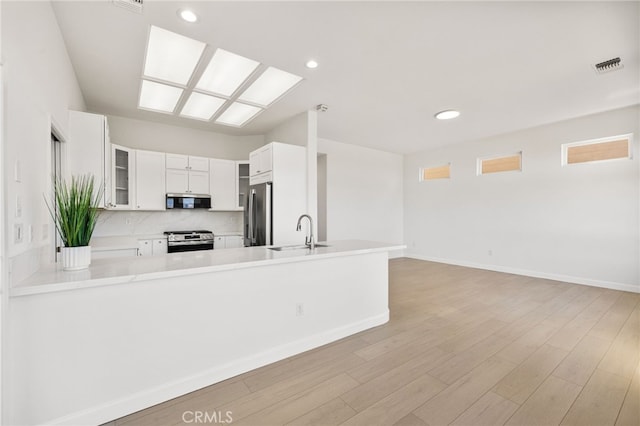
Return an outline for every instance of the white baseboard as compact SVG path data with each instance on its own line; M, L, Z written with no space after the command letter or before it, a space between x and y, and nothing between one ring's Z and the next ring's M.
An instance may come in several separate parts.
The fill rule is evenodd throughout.
M327 344L362 331L384 324L389 321L389 313L388 309L384 313L344 326L330 330L273 348L257 354L248 356L230 363L212 368L191 376L134 394L79 412L46 422L49 425L101 424L124 416L202 388L269 364Z
M490 265L451 259L446 259L423 255L417 253L407 252L404 257L416 259L467 267L526 276L570 283L610 289L636 293L640 293L640 286L592 279L572 276L513 268L504 266Z

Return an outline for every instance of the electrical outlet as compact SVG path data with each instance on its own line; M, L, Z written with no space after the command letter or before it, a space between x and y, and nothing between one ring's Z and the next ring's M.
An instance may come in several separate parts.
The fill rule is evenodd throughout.
M23 225L19 223L18 224L14 224L14 243L17 244L22 242L23 240Z
M304 304L302 303L297 303L296 306L296 316L303 316L304 314Z

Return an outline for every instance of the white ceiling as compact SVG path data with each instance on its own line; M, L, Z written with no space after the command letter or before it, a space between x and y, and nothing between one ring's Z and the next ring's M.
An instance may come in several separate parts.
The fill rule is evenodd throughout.
M289 118L322 103L330 107L319 119L319 137L400 153L414 152L640 103L640 2L328 2L160 1L146 0L142 15L115 6L109 1L54 1L54 9L87 105L91 111L239 135L262 134ZM304 81L279 102L241 129L138 110L137 100L149 25L155 25L207 43L211 52L218 47L304 77ZM619 56L623 59L624 69L597 76L592 64ZM177 8L189 6L201 17L197 24L183 23L176 15ZM437 111L455 107L463 113L457 120L437 121L432 117ZM304 62L313 57L321 64L316 70L305 69Z

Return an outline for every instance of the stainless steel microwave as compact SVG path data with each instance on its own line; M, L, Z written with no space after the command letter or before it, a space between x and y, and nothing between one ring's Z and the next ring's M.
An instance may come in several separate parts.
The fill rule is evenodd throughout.
M211 208L211 197L207 194L166 194L166 209L207 209Z

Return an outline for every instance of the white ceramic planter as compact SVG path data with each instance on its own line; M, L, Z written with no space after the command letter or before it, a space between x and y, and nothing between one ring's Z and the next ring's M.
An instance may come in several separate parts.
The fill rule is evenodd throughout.
M82 246L80 247L61 247L61 254L63 270L68 271L80 270L88 268L91 262L91 246Z

